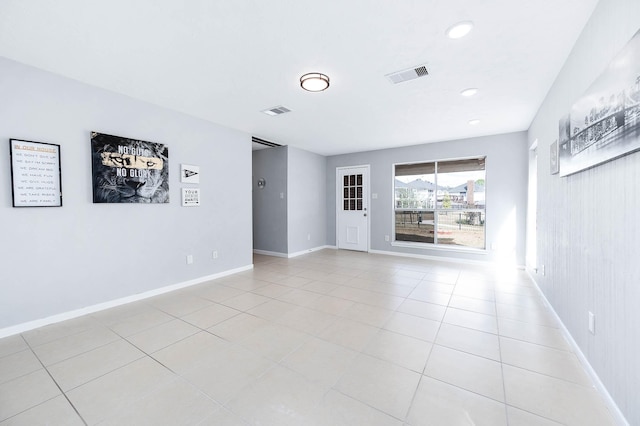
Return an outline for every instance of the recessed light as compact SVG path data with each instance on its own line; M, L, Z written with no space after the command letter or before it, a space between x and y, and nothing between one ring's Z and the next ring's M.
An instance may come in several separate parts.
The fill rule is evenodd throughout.
M473 120L469 120L468 124L471 125L477 125L481 122L480 121L479 119L471 119Z
M327 75L319 73L308 73L300 76L300 84L303 89L308 91L315 92L323 91L327 89L330 85L329 78Z
M465 36L472 30L473 26L473 22L469 21L463 21L465 22L460 22L448 28L445 33L449 38L453 39L457 39L461 38Z
M476 88L468 88L463 90L459 93L463 96L468 97L474 96L476 93L477 95L478 89Z

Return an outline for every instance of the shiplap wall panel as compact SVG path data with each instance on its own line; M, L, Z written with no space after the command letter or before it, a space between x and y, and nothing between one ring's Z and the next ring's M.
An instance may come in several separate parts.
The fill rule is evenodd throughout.
M640 151L564 178L549 173L549 147L558 137L558 120L568 112L573 102L586 91L614 57L640 28L640 0L601 0L567 60L529 130L529 141L538 139L537 200L537 282L630 424L640 426ZM588 330L588 311L596 315L596 332L593 336ZM540 272L545 264L545 276Z

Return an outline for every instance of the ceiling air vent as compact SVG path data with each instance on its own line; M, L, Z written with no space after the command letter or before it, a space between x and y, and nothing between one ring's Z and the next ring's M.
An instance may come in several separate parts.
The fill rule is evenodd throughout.
M277 106L272 108L264 110L262 112L268 115L273 116L280 115L291 111L291 110L283 106Z
M397 84L403 82L427 76L428 72L426 65L422 65L409 69L388 74L386 76L393 84Z
M252 142L256 144L263 145L267 147L277 147L282 146L282 145L272 142L262 139L252 136Z

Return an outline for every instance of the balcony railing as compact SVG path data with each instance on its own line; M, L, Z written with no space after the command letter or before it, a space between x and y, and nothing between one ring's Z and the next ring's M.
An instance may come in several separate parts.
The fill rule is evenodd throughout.
M485 209L460 209L443 211L415 210L404 209L395 211L395 241L431 243L478 248L485 248Z

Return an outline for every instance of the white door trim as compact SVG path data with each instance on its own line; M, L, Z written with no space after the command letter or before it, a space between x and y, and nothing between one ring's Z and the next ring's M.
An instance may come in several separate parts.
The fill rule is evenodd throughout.
M339 215L340 209L342 205L342 189L338 190L339 174L341 170L356 168L366 168L367 172L367 192L366 196L367 202L367 223L366 227L367 237L367 253L371 251L371 216L372 212L371 203L371 182L370 164L361 164L363 165L344 166L336 167L335 182L334 188L335 194L335 246L339 249Z

